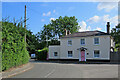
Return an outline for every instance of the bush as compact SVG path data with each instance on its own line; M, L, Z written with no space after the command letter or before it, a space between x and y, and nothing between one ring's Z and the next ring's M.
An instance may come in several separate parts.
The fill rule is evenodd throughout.
M14 23L4 22L2 24L2 71L6 70L12 67L14 67L27 63L29 60L29 56L28 52L25 47L24 36L23 37L20 33L20 29L23 27L19 27L19 28L16 26L12 24Z
M46 60L47 58L48 48L43 48L42 50L38 50L36 53L36 59L39 60Z

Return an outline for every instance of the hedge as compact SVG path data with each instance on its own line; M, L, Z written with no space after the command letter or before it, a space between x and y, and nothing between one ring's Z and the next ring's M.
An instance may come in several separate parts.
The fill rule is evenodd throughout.
M38 50L36 53L36 59L39 60L46 60L47 58L48 48L43 48L42 50Z
M28 52L25 47L24 36L20 34L20 29L23 27L18 27L16 26L12 23L7 22L3 22L2 25L2 71L7 70L10 68L15 67L20 65L25 64L29 62L29 57L30 59Z

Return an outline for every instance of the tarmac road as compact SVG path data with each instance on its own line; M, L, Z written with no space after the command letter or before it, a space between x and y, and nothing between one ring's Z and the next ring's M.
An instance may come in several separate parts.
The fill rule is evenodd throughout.
M79 64L69 63L71 64L64 63L60 63L44 62L30 62L35 66L32 69L20 74L19 74L15 76L10 77L13 78L118 78L118 64Z

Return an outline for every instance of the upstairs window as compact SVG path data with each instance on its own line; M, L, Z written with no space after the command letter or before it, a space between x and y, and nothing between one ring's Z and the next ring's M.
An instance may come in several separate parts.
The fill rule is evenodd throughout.
M72 40L68 40L68 46L72 46Z
M81 45L85 45L85 39L81 39Z
M95 45L99 44L99 38L94 38L94 44L97 44Z

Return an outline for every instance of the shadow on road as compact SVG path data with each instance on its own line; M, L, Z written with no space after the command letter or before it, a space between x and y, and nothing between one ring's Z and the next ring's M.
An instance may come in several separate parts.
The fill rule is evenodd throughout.
M66 64L120 64L120 63L116 62L98 62L88 61L84 62L74 61L63 61L59 60L53 61L50 60L46 61L47 60L41 61L33 59L28 60L32 63L53 63Z

